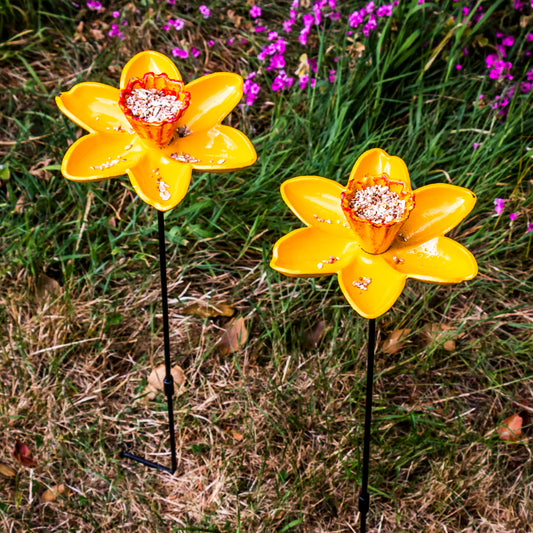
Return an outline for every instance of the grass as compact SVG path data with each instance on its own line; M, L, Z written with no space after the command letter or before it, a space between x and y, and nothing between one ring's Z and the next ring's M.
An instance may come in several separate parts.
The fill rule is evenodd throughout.
M306 50L293 45L285 55L292 73L304 50L318 58L317 86L274 93L267 84L275 74L260 70L261 91L253 106L236 108L229 120L251 138L259 154L256 165L230 174L195 174L186 199L166 216L172 355L188 379L175 400L179 469L173 477L119 459L122 442L156 462L168 460L165 399L161 393L148 400L145 390L149 374L163 361L156 214L136 197L125 177L89 185L67 182L58 171L63 153L80 132L55 108L54 95L85 79L117 85L122 65L136 52L149 47L170 55L173 46L195 45L204 55L177 64L187 80L209 71L228 70L246 75L262 66L256 56L268 40L247 26L248 4L213 2L211 20L203 20L194 5L182 11L162 3L140 2L138 14L124 3L113 2L125 21L124 40L108 38L111 8L103 13L10 1L0 13L2 102L0 157L1 328L0 381L1 464L10 468L0 491L0 525L6 531L170 531L357 532L365 383L366 323L346 303L334 278L288 279L268 268L273 242L299 224L279 196L280 183L296 175L319 174L345 183L356 157L376 145L406 160L414 185L448 181L472 189L479 198L475 210L452 234L475 254L481 271L473 281L444 288L410 281L396 305L379 320L370 471L371 501L369 529L378 532L527 532L532 521L531 391L531 235L525 230L532 217L531 158L531 93L514 92L504 117L489 105L510 83L489 80L483 58L493 49L497 31L515 35L519 44L509 52L519 82L531 67L523 22L530 11L518 12L503 0L485 6L486 18L461 25L459 3L420 4L406 1L367 38L353 39L340 22L326 21L327 32L312 30ZM229 303L245 321L250 336L241 350L226 356L215 346L230 319L222 316L204 318L183 312L188 304L199 300ZM524 418L523 436L516 444L502 441L495 430L515 412ZM264 4L262 22L279 31L289 3ZM24 468L10 456L16 441L27 443L38 465ZM392 355L382 351L387 337L397 329L410 330L405 340ZM187 25L178 35L161 30L162 22L180 13ZM64 484L64 494L43 503L43 492ZM504 213L496 217L493 202L496 197L508 199ZM428 327L451 328L445 336L427 335ZM226 44L231 36L246 37L247 44ZM336 69L336 82L326 81L330 69ZM456 342L452 350L444 348L446 339Z

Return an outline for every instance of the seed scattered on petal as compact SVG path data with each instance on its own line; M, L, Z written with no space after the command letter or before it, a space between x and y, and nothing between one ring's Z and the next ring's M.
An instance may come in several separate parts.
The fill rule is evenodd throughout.
M359 278L359 280L351 282L353 286L358 288L361 290L367 291L368 290L368 286L372 283L372 279L364 276Z
M171 158L177 161L184 163L195 163L200 161L200 160L189 154L184 152L180 152L180 153L175 152L171 154Z
M163 201L168 201L166 200L170 199L171 195L168 190L170 186L163 181L158 179L158 189L160 193L160 196Z

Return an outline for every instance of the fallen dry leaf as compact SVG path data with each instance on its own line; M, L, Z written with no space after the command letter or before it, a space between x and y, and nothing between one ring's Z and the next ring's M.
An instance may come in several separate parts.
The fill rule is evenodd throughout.
M53 502L57 500L58 496L66 496L69 492L67 488L63 484L59 484L52 487L43 492L40 498L41 503L49 502Z
M451 327L445 324L434 323L424 326L422 333L423 337L430 343L434 342L441 343L444 349L451 352L455 350L456 345L455 341L452 337L454 336L454 332Z
M161 364L151 372L148 378L148 384L145 389L145 393L148 400L153 400L158 392L164 392L164 381L166 374L166 368L164 364ZM174 382L174 393L178 394L185 384L186 380L185 374L182 368L177 365L171 368L171 372Z
M43 273L38 275L35 285L35 295L40 304L49 297L56 297L61 294L62 288L59 282Z
M236 441L241 442L244 438L244 436L242 434L231 428L226 428L226 431L228 431Z
M233 320L232 320L217 344L218 348L223 355L227 355L238 351L246 344L248 337L248 333L243 316Z
M1 475L8 478L13 477L16 475L16 471L11 467L10 466L3 463L0 463L0 475Z
M16 441L15 447L12 451L12 455L15 460L24 466L29 467L35 467L37 463L32 456L28 446L20 441Z
M327 323L325 320L320 320L315 326L315 327L305 333L305 339L308 345L315 348L317 347L325 332Z
M398 353L405 346L406 340L408 336L411 331L408 327L403 329L396 329L382 342L381 349L384 353L391 355Z
M518 414L514 414L504 420L502 424L497 430L501 440L515 442L519 440L521 436L522 432L523 418Z
M220 316L231 317L235 312L235 308L229 304L222 302L216 303L212 302L198 301L187 305L182 309L182 313L188 315L194 315L203 318L211 318Z

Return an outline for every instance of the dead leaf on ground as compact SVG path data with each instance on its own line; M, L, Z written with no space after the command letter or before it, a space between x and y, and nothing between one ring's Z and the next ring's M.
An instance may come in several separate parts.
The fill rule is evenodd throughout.
M29 447L25 444L17 440L15 446L12 451L12 455L15 460L24 466L29 467L35 467L37 463L32 456Z
M240 433L235 430L236 429L230 428L226 428L226 431L228 431L236 441L241 442L244 438L244 436Z
M1 475L8 478L13 477L16 475L16 471L11 467L10 466L3 463L0 463L0 475Z
M233 320L232 320L217 344L219 351L225 356L238 351L246 344L248 337L248 333L243 316Z
M433 323L431 324L427 324L423 329L422 334L425 339L430 343L434 342L438 343L442 343L443 348L447 351L451 352L455 350L456 346L456 342L452 337L457 337L451 326L445 324Z
M320 320L313 328L305 333L305 339L307 344L311 347L317 347L325 332L327 323L325 320Z
M68 488L63 484L59 484L52 487L43 492L39 500L43 503L56 501L59 496L67 496L69 492Z
M235 308L230 304L223 302L214 303L214 302L197 301L187 305L182 309L182 313L188 315L194 315L203 318L212 318L221 316L230 317L235 313Z
M504 420L501 426L497 429L500 439L506 441L515 442L519 440L521 436L522 432L523 418L518 414L514 414Z
M49 296L56 297L61 294L62 288L59 282L43 273L41 273L37 278L35 286L35 294L40 304L44 300Z
M395 354L401 351L405 344L408 336L411 331L408 327L403 329L397 329L393 330L389 336L382 342L381 349L384 353L391 355Z
M153 400L158 392L164 392L164 381L166 374L166 368L164 364L161 364L151 372L148 378L148 386L145 388L146 400ZM171 372L174 382L174 393L177 394L181 391L185 384L186 380L185 374L183 370L180 366L177 365L171 368Z

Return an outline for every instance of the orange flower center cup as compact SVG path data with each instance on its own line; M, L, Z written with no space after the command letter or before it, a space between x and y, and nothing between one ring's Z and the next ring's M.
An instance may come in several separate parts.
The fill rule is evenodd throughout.
M141 138L152 142L161 148L167 146L172 139L178 127L178 120L189 105L190 99L190 93L184 90L184 83L179 80L175 80L171 79L164 73L156 75L151 72L147 72L142 78L132 78L125 89L121 90L119 96L119 105L132 128ZM156 93L175 96L178 109L174 115L161 121L148 121L139 116L134 115L131 109L128 105L127 100L133 94L136 89L144 89L152 93Z
M364 181L350 180L346 190L341 195L341 206L347 220L354 232L357 240L364 251L373 254L380 254L386 251L391 245L404 223L408 218L415 205L415 194L410 190L405 190L405 184L401 181L394 181L389 179L386 173L379 176L365 176ZM352 207L358 191L363 191L374 186L384 186L392 193L396 193L400 202L405 202L405 208L395 216L391 221L375 222L357 215ZM387 206L377 206L386 211Z

